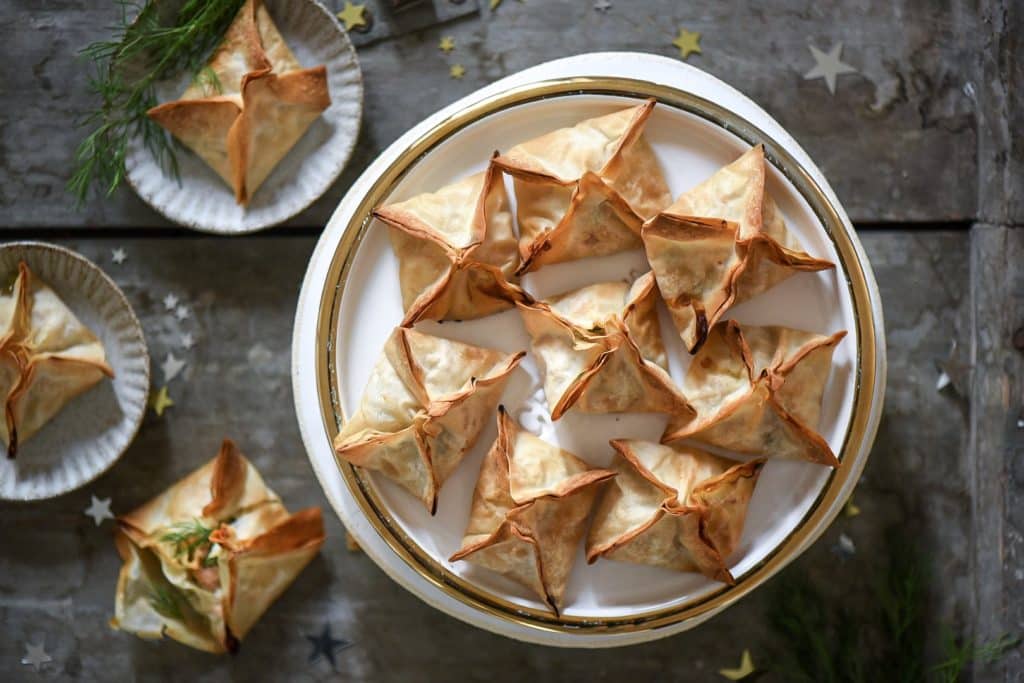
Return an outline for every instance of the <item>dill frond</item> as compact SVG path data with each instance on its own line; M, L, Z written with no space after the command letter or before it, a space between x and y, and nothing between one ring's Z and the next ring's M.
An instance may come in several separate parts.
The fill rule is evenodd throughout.
M80 57L91 63L90 89L97 99L97 107L79 117L78 126L90 129L74 153L74 170L66 188L83 204L93 187L109 196L125 180L125 162L129 141L135 136L140 136L144 145L162 167L177 178L178 170L173 144L169 136L145 114L157 103L153 87L156 83L183 71L197 72L207 54L221 38L245 0L185 0L177 11L164 16L155 0L140 4L134 0L119 0L121 10L119 22L112 28L114 39L92 43L80 52Z
M1004 634L992 640L978 645L973 639L960 643L952 632L947 629L944 634L943 651L944 660L932 667L930 671L936 675L944 683L955 683L960 680L961 674L968 664L972 662L979 662L984 664L996 662L1011 650L1015 649L1021 642L1020 637Z
M191 561L197 551L209 545L213 528L205 526L198 518L193 520L179 523L174 525L160 537L160 541L171 544L177 557L183 557L187 561Z
M179 599L174 590L165 586L155 586L149 601L153 609L159 614L167 618L181 620L184 618Z

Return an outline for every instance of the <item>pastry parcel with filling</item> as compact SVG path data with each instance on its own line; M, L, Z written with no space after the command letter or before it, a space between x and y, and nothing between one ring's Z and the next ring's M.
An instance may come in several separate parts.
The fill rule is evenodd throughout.
M246 205L274 168L330 104L326 69L323 65L303 69L283 38L261 0L247 0L240 10L208 62L178 100L159 105L149 110L148 115L204 160L233 189L237 203Z
M562 610L566 588L579 544L583 537L595 497L602 483L615 476L613 471L591 467L575 456L519 428L504 409L499 409L497 438L482 465L462 546L450 559L467 561L500 573L530 589L557 614Z
M643 128L656 103L652 100L640 105L583 121L572 127L560 129L515 146L495 159L495 163L514 178L520 236L521 272L533 270L543 265L610 254L640 247L640 230L643 223L671 203L671 196L656 156L643 136Z
M732 320L713 326L705 344L692 360L683 385L697 412L697 418L679 417L671 420L662 438L663 443L685 439L741 453L802 460L838 467L839 461L826 441L817 431L825 388L831 372L833 351L846 334L843 330L829 336L782 327L741 326Z
M687 349L693 354L704 342L709 330L724 314L728 308L764 292L797 272L833 268L835 264L806 254L793 234L787 229L781 211L766 190L766 172L763 146L758 145L696 187L684 193L670 206L644 225L642 232L646 252L660 290Z
M571 407L588 413L661 412L677 415L693 415L692 409L669 375L667 357L661 336L655 303L657 298L653 276L648 272L633 283L609 282L592 285L543 301L519 304L519 309L532 341L532 348L544 375L544 390L553 420L558 419Z
M594 562L599 557L662 567L678 571L696 571L721 582L734 583L728 567L728 560L739 544L750 500L764 460L738 463L689 447L673 447L644 441L616 440L611 442L617 453L613 467L618 475L608 486L597 508L587 542L587 562Z
M310 508L290 515L277 495L267 487L257 471L230 440L225 441L216 457L141 507L117 519L116 546L124 562L118 579L113 627L147 638L169 637L189 646L212 653L234 652L251 628L318 552L325 539L320 508Z
M430 193L421 194L404 201L383 206L374 211L375 216L390 226L391 241L398 260L403 305L406 312L403 325L408 326L420 320L462 320L482 317L510 308L527 297L519 287L515 272L520 262L511 211L501 173L490 165L487 170Z
M6 446L8 458L15 458L19 446L36 433L72 399L93 387L103 379L114 377L114 372L106 361L105 349L99 339L80 321L53 290L32 273L25 262L21 262L13 286L0 294L0 394L4 402L4 418L0 423L0 437Z
M476 442L483 427L491 418L510 375L525 354L510 354L453 341L405 328L396 328L389 338L370 376L357 411L344 425L334 441L336 455L354 465L378 471L420 499L431 514L436 512L438 490Z

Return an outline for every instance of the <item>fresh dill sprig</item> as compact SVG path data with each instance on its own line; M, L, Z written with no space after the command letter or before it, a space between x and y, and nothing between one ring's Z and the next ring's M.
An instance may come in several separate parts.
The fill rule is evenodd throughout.
M192 79L192 83L199 87L206 96L223 93L223 86L215 70L207 65L200 69Z
M165 586L154 586L153 593L150 598L150 604L157 613L165 617L180 620L184 618L179 600L174 590Z
M172 544L176 557L184 557L187 561L191 561L197 551L210 544L210 536L214 529L206 526L198 519L175 524L159 538L161 542Z
M959 641L948 625L941 647L941 662L928 666L928 630L926 620L931 576L926 558L914 544L897 532L889 532L886 539L886 566L867 581L866 596L852 610L829 601L807 576L791 570L778 579L771 599L769 617L783 645L772 652L776 664L771 669L786 680L813 683L863 683L881 681L896 683L924 683L935 680L951 683L958 682L969 662L994 663L1021 643L1020 637L1005 635L979 645L973 640Z
M973 661L984 663L992 663L999 660L1005 654L1019 645L1022 640L1018 637L1006 634L977 646L976 641L970 640L962 643L958 641L952 631L947 629L944 635L943 655L945 659L930 669L934 672L943 683L956 683L960 678L961 674L966 666Z
M91 130L78 147L74 157L75 169L66 187L82 204L94 186L110 196L125 178L125 160L130 139L140 135L145 146L161 166L177 178L178 170L171 138L145 114L157 103L153 85L182 71L197 72L207 54L220 39L245 0L185 0L176 12L161 11L167 4L149 0L143 5L134 0L119 0L122 12L112 40L92 43L81 51L80 56L92 63L93 73L89 80L90 89L99 99L97 107L80 118L78 125Z

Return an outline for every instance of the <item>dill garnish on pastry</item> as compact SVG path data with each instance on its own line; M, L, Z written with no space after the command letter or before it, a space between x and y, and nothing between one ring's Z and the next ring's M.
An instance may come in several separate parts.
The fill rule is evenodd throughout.
M68 187L83 200L92 182L102 182L110 193L123 178L126 147L129 136L140 133L146 145L165 169L178 176L175 152L162 128L205 161L231 188L239 205L246 205L263 181L330 103L325 66L302 68L260 0L246 0L239 10L237 0L204 4L188 0L178 13L173 27L165 28L151 2L143 8L133 27L127 28L120 47L95 51L109 56L108 70L111 82L121 83L123 69L114 70L124 51L135 52L133 31L140 31L144 39L153 41L166 30L183 39L191 33L201 34L201 26L211 32L195 36L206 46L201 52L177 42L167 47L147 76L136 82L137 91L125 98L123 112L111 111L115 127L102 132L111 123L103 114L95 120L102 124L81 146L77 155L78 169ZM154 82L174 76L174 70L163 67L167 62L192 71L190 83L178 100L158 104L153 94ZM94 159L98 143L114 149L116 154L102 160ZM200 65L195 53L203 54L219 40L210 58ZM131 57L153 63L154 57L146 51ZM229 24L216 21L223 14L233 18Z

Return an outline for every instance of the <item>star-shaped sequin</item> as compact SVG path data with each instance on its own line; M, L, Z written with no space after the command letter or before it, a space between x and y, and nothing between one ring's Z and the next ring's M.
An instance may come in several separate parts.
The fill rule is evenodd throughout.
M451 65L450 72L451 78L459 80L463 78L466 71L463 65L459 64Z
M114 264L118 265L123 264L127 257L126 251L122 248L116 248L111 251L111 259Z
M31 665L38 673L44 664L52 662L52 657L46 653L44 643L38 644L26 644L25 654L21 660L22 665Z
M191 333L186 333L181 335L180 339L180 343L181 347L187 350L191 350L195 343L194 335Z
M733 681L738 681L746 678L756 671L749 650L744 649L741 656L741 660L738 668L725 668L719 670L719 674L723 677Z
M815 66L803 76L805 80L824 78L830 94L835 94L837 75L848 73L857 73L856 69L840 60L840 56L843 48L843 42L838 42L826 53L821 51L812 45L808 46L816 62Z
M367 26L367 21L365 15L366 8L364 4L357 5L350 2L346 1L342 10L337 13L337 17L342 21L347 31L359 27L363 27Z
M188 308L180 304L175 310L174 315L179 321L183 321L188 318L190 314Z
M452 52L455 48L455 41L453 37L449 36L444 36L446 37L442 37L439 43L439 49L446 54Z
M836 543L831 549L832 553L844 560L853 557L856 553L856 547L852 538L845 533L841 533L838 538Z
M178 359L172 353L168 353L161 367L163 372L165 382L168 383L176 377L186 365L185 361Z
M163 303L166 310L173 310L178 304L179 300L177 296L169 293L163 299Z
M168 387L164 386L150 396L150 406L157 416L162 416L166 409L173 406L175 402L168 396Z
M337 671L335 652L340 649L345 649L352 644L346 640L333 638L331 632L330 624L325 624L320 634L315 636L309 635L305 636L312 646L312 650L309 656L309 662L314 663L321 657L326 658L330 664L333 671Z
M100 499L93 495L91 498L91 505L84 510L84 515L92 517L96 526L100 526L105 519L113 519L114 517L110 509L112 499L108 498Z
M691 53L701 54L701 49L699 43L701 35L699 32L690 32L680 27L678 35L672 43L675 46L679 49L681 58L686 59Z

